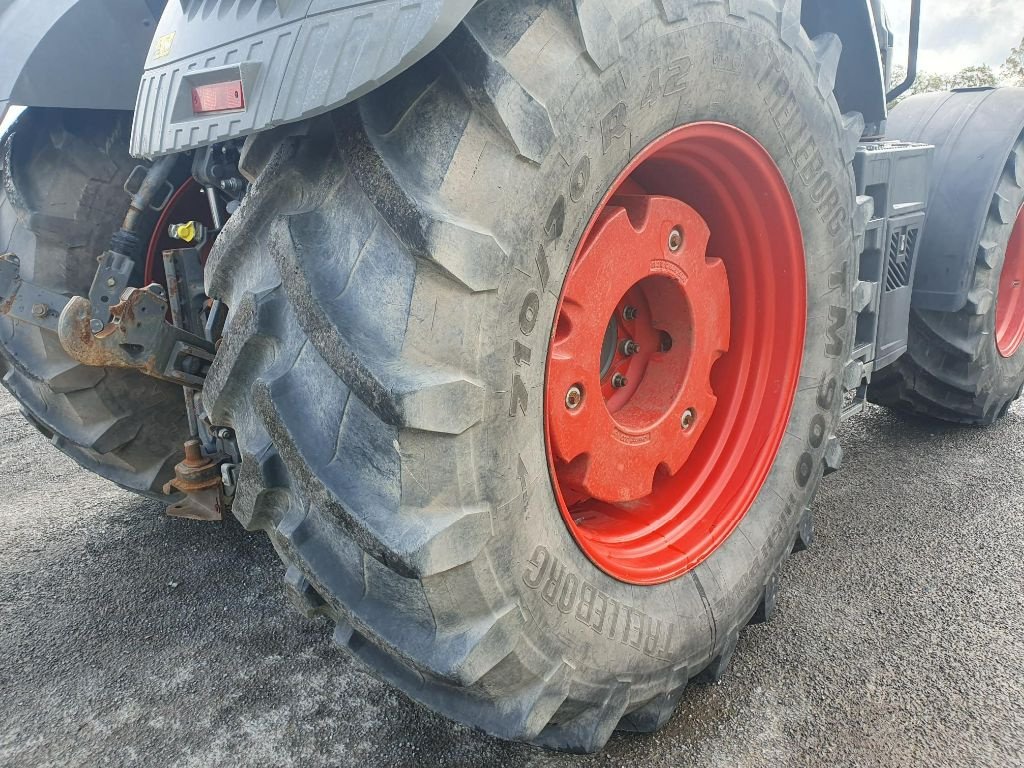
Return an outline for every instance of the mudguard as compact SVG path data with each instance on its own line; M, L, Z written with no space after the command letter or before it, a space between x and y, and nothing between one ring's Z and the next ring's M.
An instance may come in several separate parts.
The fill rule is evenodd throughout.
M144 60L165 0L0 0L0 120L9 105L51 107L130 110L134 107Z
M149 158L192 149L314 116L350 102L403 71L436 47L464 18L477 0L176 0L167 6L151 49L139 95L132 144L133 155ZM887 59L890 53L888 33L879 22L880 0L803 0L801 20L809 35L841 56L835 92L842 111L863 113L868 135L880 135L884 127ZM192 98L203 99L194 89L219 84L231 88L232 97L221 112L198 112ZM581 15L609 13L613 0L573 0Z
M403 71L436 47L462 20L477 0L172 0L162 16L148 58L138 98L131 150L136 156L151 158L223 141L320 114L355 99ZM226 82L238 87L232 107L218 112L197 112L193 103L194 89Z
M1024 128L1024 88L970 88L952 92L927 93L909 97L892 110L889 124L890 134L897 139L936 145L935 162L931 178L931 201L925 223L915 275L912 305L915 309L957 313L967 304L979 260L987 263L996 257L991 254L995 244L983 242L979 253L979 244L990 211L1006 224L1012 223L1017 212L997 193L1001 173L1011 174L1019 186L1024 180L1024 163L1011 164L1007 161Z

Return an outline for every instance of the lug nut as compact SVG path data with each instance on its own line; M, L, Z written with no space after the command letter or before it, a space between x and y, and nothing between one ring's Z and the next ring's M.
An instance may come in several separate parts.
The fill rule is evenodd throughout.
M576 410L581 406L583 397L582 389L579 385L575 385L568 390L565 397L565 401L566 407L570 410Z
M48 314L49 310L48 305L39 303L33 305L31 311L33 316L40 318L44 318Z
M628 382L627 378L623 374L617 373L613 376L612 383L613 388L622 388L626 386Z
M674 253L679 251L682 246L683 238L681 230L677 227L672 230L669 236L668 245L670 251Z
M112 288L116 287L117 283L116 279L114 277L110 277L106 282L107 286L111 288Z
M638 312L636 307L630 306L626 306L623 311L623 316L625 320L630 321L635 320L637 316Z
M103 330L104 324L101 320L97 318L93 318L90 322L90 328L93 334L97 334Z
M696 412L693 408L689 408L682 414L681 421L681 426L684 431L688 431L693 425L696 419Z
M620 348L623 355L628 357L639 353L640 349L639 345L631 339L628 339L623 342Z

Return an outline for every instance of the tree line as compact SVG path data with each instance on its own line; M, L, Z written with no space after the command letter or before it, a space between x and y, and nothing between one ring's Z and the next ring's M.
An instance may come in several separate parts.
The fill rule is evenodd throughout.
M1024 38L1021 43L1013 49L1003 65L997 71L987 64L969 66L951 74L941 74L919 71L913 87L901 99L914 94L950 90L958 88L984 87L1001 85L1007 85L1024 87ZM898 66L894 68L893 83L902 83L906 73L905 68Z

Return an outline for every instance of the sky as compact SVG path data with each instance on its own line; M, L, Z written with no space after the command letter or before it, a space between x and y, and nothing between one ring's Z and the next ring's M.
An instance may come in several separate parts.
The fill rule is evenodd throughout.
M1012 50L1024 37L1024 0L922 0L922 20L919 59L919 68L932 73L951 73L974 64L990 64L997 72ZM896 62L906 62L909 30L910 0L887 0L886 5L896 39Z

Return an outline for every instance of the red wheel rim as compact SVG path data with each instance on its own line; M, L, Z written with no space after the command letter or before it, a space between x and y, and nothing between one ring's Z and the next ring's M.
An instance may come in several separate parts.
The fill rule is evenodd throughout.
M1019 211L1006 251L998 289L995 328L997 349L1004 358L1012 357L1018 350L1024 340L1024 206Z
M755 139L738 129L719 123L697 123L673 130L643 150L613 184L582 237L563 286L548 356L544 424L549 465L562 516L578 544L599 568L623 582L647 585L673 580L706 559L737 527L757 496L778 453L795 397L803 350L806 318L806 279L800 223L786 184L769 154Z
M163 251L184 248L185 244L170 237L168 230L170 224L179 224L191 221L198 221L208 228L212 226L212 216L207 198L202 187L194 178L189 177L176 190L160 214L148 244L144 272L145 285L156 283L166 286L163 258ZM212 246L212 241L202 251L202 261L204 265Z

